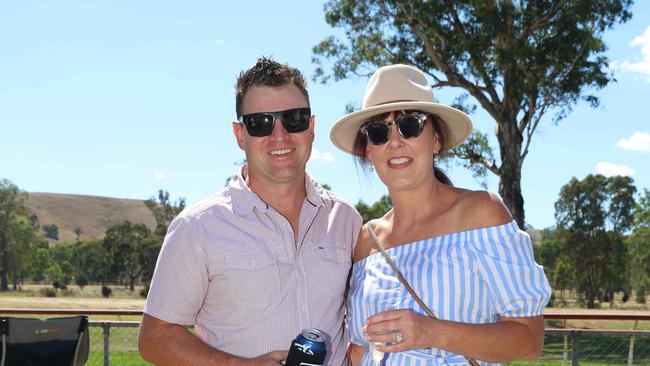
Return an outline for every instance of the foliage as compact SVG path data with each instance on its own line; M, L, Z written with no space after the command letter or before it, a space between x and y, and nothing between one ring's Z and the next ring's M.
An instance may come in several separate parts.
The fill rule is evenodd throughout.
M387 195L383 195L380 199L371 206L369 206L360 200L355 207L362 217L364 223L377 218L383 217L385 213L389 211L392 207L392 203L390 197Z
M27 258L27 267L32 281L38 282L43 281L46 277L45 271L52 264L52 260L50 255L50 251L45 247L39 247L32 250Z
M146 240L150 235L149 229L143 224L132 224L128 221L124 221L123 223L115 225L108 229L105 237L103 241L103 247L110 255L112 259L110 270L111 277L115 279L125 276L129 283L130 290L134 292L135 281L144 273L144 264L150 259L148 255L151 253L148 246L152 243Z
M607 299L612 292L624 289L625 279L625 266L627 258L627 251L622 235L631 228L633 215L632 209L635 205L634 196L636 189L631 178L618 176L609 178L599 175L590 175L579 181L575 178L561 188L560 197L555 203L557 228L557 235L564 245L563 254L573 270L577 287L585 293L588 307L593 308L598 297L603 294Z
M23 226L20 221L21 217L25 217L29 214L23 204L27 197L27 194L23 192L15 185L8 180L2 179L0 182L0 291L4 291L8 290L8 277L11 271L16 272L16 264L21 263L24 252L24 248L18 247L24 245L25 239L21 236L27 233L23 230L16 227Z
M164 237L168 226L173 219L184 209L186 204L184 198L180 198L177 202L173 203L170 200L168 192L161 189L158 193L158 200L153 196L149 199L145 201L145 204L154 216L157 225L155 231L160 237Z
M500 177L499 192L520 226L524 226L523 198L521 194L521 169L533 136L546 112L555 111L554 121L558 121L566 116L581 99L593 106L600 104L596 92L614 79L608 73L608 60L604 53L607 48L602 39L603 33L617 24L629 20L631 0L575 1L550 0L511 2L466 0L449 2L413 0L330 0L325 6L325 19L330 26L343 29L345 41L329 36L313 48L313 61L317 66L314 79L324 82L358 76L367 76L380 66L397 63L411 64L428 73L433 80L433 88L454 87L469 95L495 119L500 156L500 164L491 159L491 149L478 137L456 151L457 156L468 159L470 165L481 165L472 171L479 176L489 171Z
M644 188L644 194L640 198L637 206L635 210L635 222L637 226L642 227L650 227L650 190Z
M43 288L38 291L44 296L47 297L55 297L57 296L57 292L55 288L51 288L47 287L48 288Z
M650 227L642 226L636 228L634 232L628 237L627 242L630 260L629 273L629 277L631 286L638 289L643 287L650 288Z
M536 261L543 266L548 279L552 287L557 290L563 290L573 288L575 281L575 273L565 254L566 245L558 236L556 231L551 229L544 229L541 233L542 236L540 245L534 247Z
M80 273L80 274L76 276L75 284L79 287L82 291L84 287L89 284L89 280L87 275L84 273Z
M55 240L59 240L59 236L58 227L56 224L46 224L41 226L41 228L45 237L48 238Z

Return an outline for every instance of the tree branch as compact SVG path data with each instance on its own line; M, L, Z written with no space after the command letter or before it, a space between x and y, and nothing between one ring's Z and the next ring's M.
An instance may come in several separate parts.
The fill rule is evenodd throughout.
M501 102L497 93L491 86L493 82L489 76L480 58L468 50L470 57L469 59L472 66L478 71L486 86L486 87L479 89L483 90L489 94L492 101L495 105L499 105ZM448 10L452 16L454 29L458 36L469 43L469 38L457 12L455 7L448 2L446 4Z
M527 156L532 137L541 120L542 117L545 113L551 102L545 102L540 107L535 110L541 111L537 114L533 123L527 125L526 134L527 137L525 146L523 150L522 157L522 161ZM531 117L536 113L532 112Z
M547 12L524 27L521 34L519 38L524 40L528 38L533 32L539 29L546 27L552 18L557 15L559 11L564 4L566 0L559 0L555 2Z
M430 40L422 31L419 27L423 25L419 19L412 17L407 14L409 27L414 34L423 42L425 49L434 63L447 77L449 85L456 85L465 89L473 96L477 99L482 106L498 123L503 119L501 113L495 108L478 87L450 68L450 66L446 63L442 54L436 50ZM444 38L435 32L430 30L436 38L440 39L443 46L445 42Z

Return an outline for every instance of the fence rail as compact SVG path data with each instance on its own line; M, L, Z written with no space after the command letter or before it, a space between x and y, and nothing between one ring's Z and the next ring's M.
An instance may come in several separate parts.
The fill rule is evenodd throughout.
M544 349L538 361L512 363L516 365L561 365L568 366L569 361L573 365L585 364L602 365L606 364L627 365L650 365L650 330L636 330L639 321L650 321L650 315L576 314L556 314L545 314L545 320L566 320L575 320L630 321L634 322L633 329L593 329L571 328L546 328ZM140 324L136 321L90 321L91 352L87 365L92 366L126 365L149 365L138 355L137 344L137 329ZM0 309L0 315L79 315L142 316L142 311L91 310L83 309L75 310L35 309Z

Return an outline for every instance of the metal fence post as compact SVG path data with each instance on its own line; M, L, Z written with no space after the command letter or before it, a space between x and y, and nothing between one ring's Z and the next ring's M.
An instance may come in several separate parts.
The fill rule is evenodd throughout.
M568 335L564 334L566 335L563 335L563 357L562 361L565 362L568 360ZM564 318L563 324L563 328L566 328L567 322L566 318L565 320Z
M630 342L628 356L628 365L632 365L633 364L634 354L634 350L635 336L631 336L630 338ZM636 330L638 325L638 320L636 320L633 327L633 330Z
M572 344L572 366L578 366L579 364L579 342L580 334L577 330L573 330L571 334Z
M109 347L110 329L110 323L106 322L102 322L103 334L103 365L105 366L109 366L109 361L110 351Z

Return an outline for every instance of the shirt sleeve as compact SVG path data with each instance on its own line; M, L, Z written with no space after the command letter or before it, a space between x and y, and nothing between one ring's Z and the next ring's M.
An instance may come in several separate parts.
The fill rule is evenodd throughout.
M532 245L529 235L518 228L514 221L505 225L485 229L478 232L478 237L473 240L476 251L476 264L479 275L487 285L490 299L493 303L499 315L505 317L528 317L541 315L550 298L551 289L542 267L535 262Z
M154 273L145 305L144 312L159 319L172 323L186 325L193 325L207 292L209 280L206 258L202 238L197 234L196 223L184 217L177 217L170 225L159 254Z

